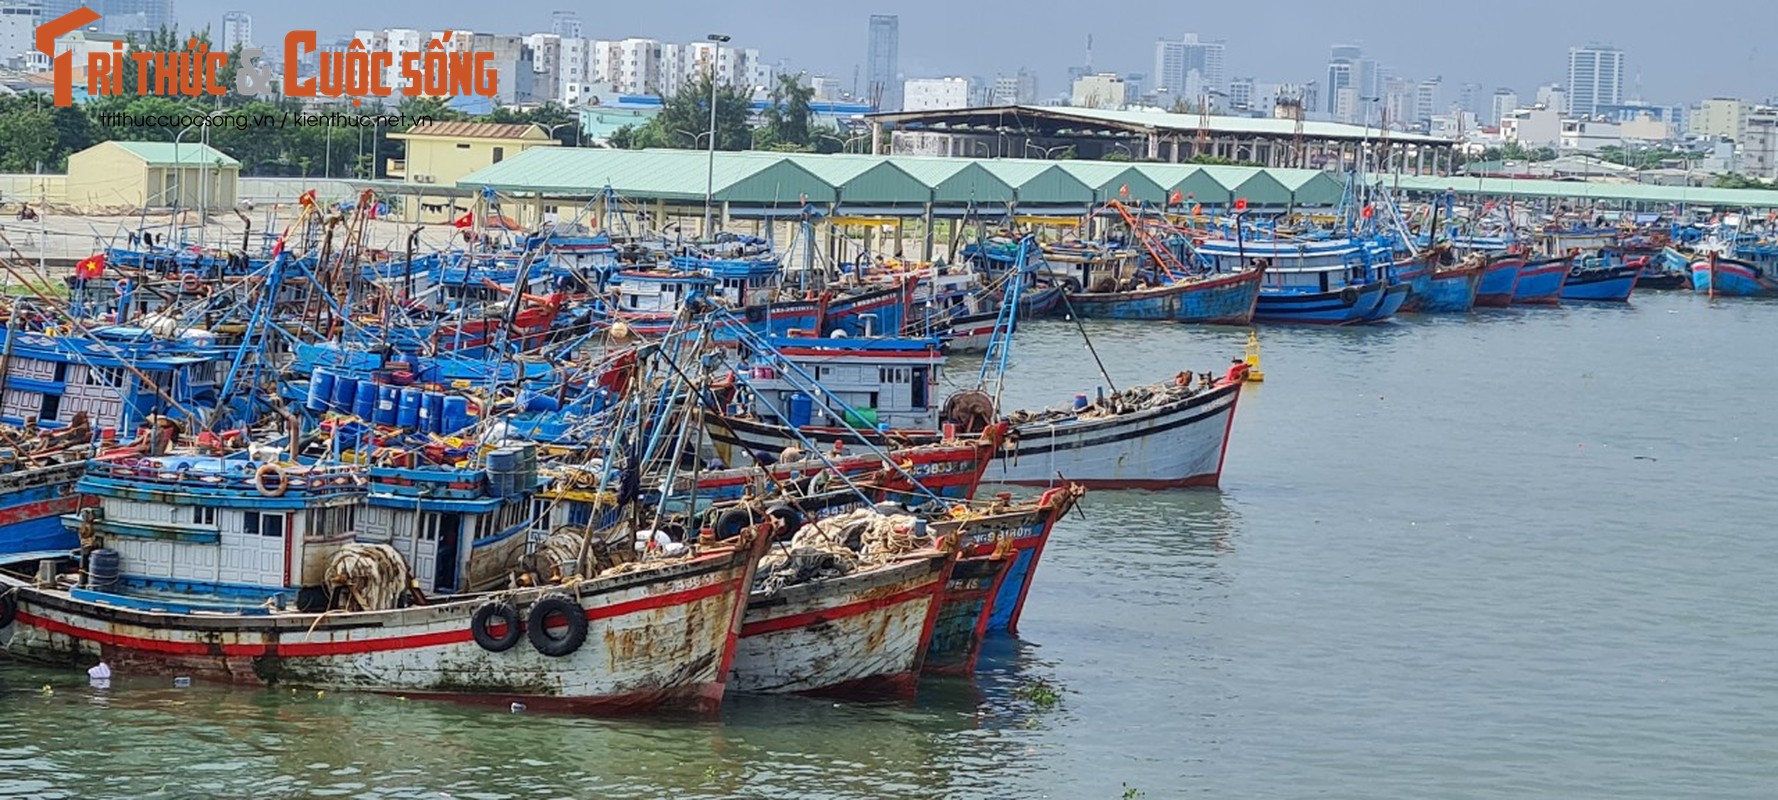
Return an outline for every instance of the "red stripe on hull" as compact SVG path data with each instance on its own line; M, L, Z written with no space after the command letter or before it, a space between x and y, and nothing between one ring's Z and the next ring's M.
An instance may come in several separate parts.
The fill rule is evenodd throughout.
M1168 489L1219 486L1220 473L1208 473L1180 479L1122 479L1124 480L1067 478L1065 482L1056 480L1042 481L993 481L999 484L1035 487L1050 487L1068 484L1078 484L1090 489L1106 490L1135 489L1157 490Z
M32 502L10 508L0 510L0 525L8 525L72 513L79 509L84 498L80 496L66 497Z
M705 715L715 714L720 708L725 686L722 682L711 682L661 690L655 690L597 697L579 697L569 698L549 696L456 694L427 692L404 692L382 693L397 697L508 708L519 702L528 711L569 714L596 714L601 716L638 715L666 709L682 709Z
M144 653L217 657L310 657L357 654L441 646L469 642L474 640L469 626L456 631L379 638L360 641L249 645L167 641L122 635L70 625L21 610L17 617L18 623L87 641ZM695 602L736 590L737 582L732 581L586 610L587 620L604 619Z
M742 625L741 635L745 637L805 627L821 623L860 615L875 610L931 596L935 593L935 588L943 585L943 572L934 574L936 579L892 595L860 601L822 610L763 620Z

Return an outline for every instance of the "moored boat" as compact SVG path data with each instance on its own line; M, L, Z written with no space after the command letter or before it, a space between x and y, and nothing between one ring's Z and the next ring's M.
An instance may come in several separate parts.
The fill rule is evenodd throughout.
M1732 296L1765 296L1778 294L1778 277L1774 277L1769 269L1745 260L1714 256L1708 259L1694 262L1690 268L1691 285L1694 291Z
M1591 301L1622 302L1627 301L1636 286L1645 264L1644 259L1624 263L1597 263L1579 262L1572 268L1563 285L1560 296L1561 301Z
M1066 301L1079 317L1088 319L1158 320L1205 324L1245 325L1251 321L1258 301L1263 273L1256 268L1229 274L1216 274L1183 278L1167 283L1136 288L1070 293Z
M1566 255L1529 260L1520 270L1512 294L1511 303L1517 305L1559 305L1563 286L1568 276L1571 257Z
M733 664L731 688L742 692L862 695L911 693L918 678L946 583L957 553L954 543L934 543L923 535L927 526L911 515L862 510L818 521L798 530L787 548L764 557L749 600ZM863 539L856 548L848 541Z

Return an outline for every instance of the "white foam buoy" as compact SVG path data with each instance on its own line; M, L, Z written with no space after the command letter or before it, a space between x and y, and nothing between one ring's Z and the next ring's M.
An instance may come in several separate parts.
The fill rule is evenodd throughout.
M525 704L517 702L512 702L510 708L512 713L519 713L524 712L527 708Z
M110 688L111 682L111 670L107 663L101 662L88 669L89 683L93 688L106 689Z

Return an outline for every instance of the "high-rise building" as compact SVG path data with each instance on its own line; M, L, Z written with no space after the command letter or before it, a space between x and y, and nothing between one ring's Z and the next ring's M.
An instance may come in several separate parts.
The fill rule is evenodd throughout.
M1518 95L1510 88L1502 87L1496 89L1491 98L1489 116L1482 120L1483 125L1489 127L1499 126L1502 120L1519 107Z
M1230 110L1240 112L1249 112L1257 109L1256 100L1257 93L1255 80L1250 77L1240 77L1229 80L1227 93L1228 101L1227 105ZM1267 105L1264 110L1269 111L1271 106Z
M41 22L41 6L34 0L0 0L0 67L25 69L33 62L48 63L39 53L35 60L31 56L34 52L34 31Z
M98 25L101 32L126 34L152 32L164 27L178 29L174 8L174 0L43 0L43 19L53 19L83 6L87 7L103 16Z
M222 51L231 52L238 46L243 48L252 46L252 24L251 17L246 11L228 11L223 17L222 34L220 43Z
M1163 91L1176 96L1181 94L1186 84L1187 72L1196 70L1205 89L1212 91L1226 91L1225 55L1226 47L1222 41L1202 41L1197 34L1187 33L1179 41L1161 40L1156 43L1154 70L1150 73L1148 89L1158 92Z
M1442 77L1436 77L1418 82L1415 91L1415 105L1417 113L1414 122L1420 125L1429 127L1432 116L1445 113Z
M1560 85L1551 84L1538 87L1534 104L1560 112L1567 106L1566 93Z
M1476 83L1462 83L1459 88L1458 95L1455 105L1456 109L1470 114L1479 119L1487 114L1490 109L1489 95L1484 94L1483 86Z
M1569 48L1567 78L1567 112L1575 116L1592 116L1600 105L1617 105L1623 100L1624 52L1608 45L1590 44Z
M582 22L574 11L558 10L552 12L550 33L563 38L583 38Z
M1363 56L1361 47L1353 45L1336 45L1331 48L1327 77L1326 94L1327 110L1339 120L1339 92L1344 89L1353 89L1359 99L1379 96L1379 76L1376 62Z
M902 88L899 64L899 20L897 15L870 15L867 51L867 83L865 97L880 110L900 110L902 106Z
M997 75L990 98L991 105L1033 104L1037 101L1037 82L1035 73L1021 67L1015 75Z

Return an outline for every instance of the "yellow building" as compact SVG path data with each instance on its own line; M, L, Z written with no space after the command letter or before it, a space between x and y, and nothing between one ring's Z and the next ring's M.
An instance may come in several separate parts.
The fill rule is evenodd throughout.
M408 216L418 222L441 222L453 219L467 208L468 200L461 197L461 192L442 191L437 195L428 195L422 186L438 186L442 190L454 189L458 179L534 147L559 145L540 125L466 122L430 122L419 125L405 132L390 134L390 138L406 141L406 157L402 160L391 160L387 165L387 176L416 187L410 196L418 199L418 214Z
M82 208L128 207L133 208L205 208L213 210L233 208L237 199L240 162L204 144L189 142L179 143L108 141L70 155L63 201Z

